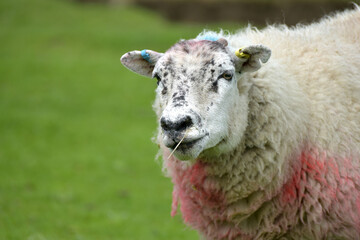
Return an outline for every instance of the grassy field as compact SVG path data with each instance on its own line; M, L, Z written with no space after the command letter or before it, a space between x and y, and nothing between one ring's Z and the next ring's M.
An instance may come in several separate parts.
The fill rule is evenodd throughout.
M130 239L197 239L198 235L183 224L180 216L170 217L172 183L161 174L161 165L154 160L158 148L150 140L157 128L151 105L154 95L155 81L137 76L120 65L119 56L130 50L146 48L163 51L181 38L193 38L204 26L198 25L193 26L169 23L150 12L132 7L119 7L80 5L65 1L49 0L0 0L0 239L42 240L47 239ZM234 26L218 24L230 28Z

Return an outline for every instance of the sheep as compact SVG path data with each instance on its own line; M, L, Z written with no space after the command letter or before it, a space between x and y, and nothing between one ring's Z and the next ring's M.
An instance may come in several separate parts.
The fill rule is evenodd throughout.
M205 239L360 239L360 8L355 5L355 9L334 14L307 26L286 27L282 25L270 26L260 30L250 26L232 35L224 32L203 31L195 39L181 40L164 53L147 50L128 52L121 57L122 64L136 73L157 79L156 99L153 106L159 123L156 141L160 146L164 161L164 168L174 184L172 210L175 215L179 204L184 222L198 231Z

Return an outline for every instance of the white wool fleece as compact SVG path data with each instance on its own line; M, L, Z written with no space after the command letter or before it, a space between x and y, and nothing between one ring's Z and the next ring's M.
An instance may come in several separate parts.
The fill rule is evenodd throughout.
M269 26L260 31L250 26L233 34L222 32L203 31L196 39L180 41L164 53L149 51L131 51L121 58L122 63L132 71L158 80L154 107L159 125L156 140L164 159L164 169L174 184L172 211L173 216L179 207L185 223L197 230L206 239L360 239L360 10L357 6L353 9L327 17L314 24L289 28L283 25Z

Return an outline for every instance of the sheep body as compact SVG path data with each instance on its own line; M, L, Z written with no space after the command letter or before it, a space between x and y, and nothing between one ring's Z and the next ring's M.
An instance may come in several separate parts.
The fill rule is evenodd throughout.
M199 231L206 239L272 239L276 238L293 239L360 239L360 39L360 11L358 8L325 18L319 22L308 26L300 26L290 29L284 26L270 26L260 32L250 27L233 35L205 31L199 35L213 35L227 39L230 47L236 49L248 44L263 44L272 49L272 57L258 72L246 73L253 83L248 94L249 103L248 120L244 136L236 148L228 152L201 157L192 164L178 160L174 155L169 158L170 150L159 141L164 159L164 167L174 183L172 213L174 215L179 204L185 222ZM156 112L159 107L159 99L153 104ZM236 119L231 119L231 124L239 124Z

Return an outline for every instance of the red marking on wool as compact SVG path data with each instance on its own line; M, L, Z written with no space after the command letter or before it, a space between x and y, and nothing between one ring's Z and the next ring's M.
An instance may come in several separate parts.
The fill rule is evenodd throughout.
M302 173L300 171L296 171L294 174L294 175L283 187L281 201L285 204L292 202L299 197L297 195L298 193L299 187L299 183L301 178L300 174Z
M357 166L353 166L354 159L337 157L330 154L310 148L301 153L294 162L296 162L291 176L283 186L280 192L280 202L282 206L289 205L295 210L301 208L306 200L317 201L323 206L322 210L325 216L335 212L332 216L339 216L339 224L346 219L347 224L352 224L360 231L360 176ZM174 184L172 210L172 216L176 214L176 210L179 202L183 218L185 222L201 232L206 237L210 239L252 239L252 237L242 232L237 226L230 222L226 215L226 201L225 196L218 185L215 176L210 176L206 169L210 166L199 159L193 166L187 166L182 162L171 156L167 161L167 166Z
M352 218L354 221L356 225L358 233L359 231L360 233L360 217L359 219L360 213L360 194L358 193L354 193L356 196L357 194L356 199L356 208L352 214Z
M303 190L300 189L301 185L310 189L311 185L308 184L308 178L314 179L322 186L327 189L328 197L335 199L337 190L330 184L326 178L327 174L333 174L336 180L339 181L340 177L339 170L337 164L333 158L329 158L325 152L320 153L316 150L310 149L312 150L301 152L299 159L301 166L297 169L295 169L293 175L288 182L284 184L282 191L282 195L281 200L285 204L291 203L304 197Z
M206 170L207 164L200 161L199 159L193 166L184 167L183 163L172 156L167 162L167 166L170 171L174 185L172 209L171 215L174 216L176 213L178 202L180 202L180 208L184 222L199 230L206 236L212 239L233 239L240 236L245 237L242 239L248 239L247 235L242 233L239 229L228 223L227 224L225 213L226 203L224 193L218 188L213 179L208 174Z
M201 221L200 219L196 219L201 215L200 209L204 207L209 208L216 207L220 206L224 199L224 197L217 189L206 186L205 183L207 177L205 169L206 165L198 161L197 163L185 170L177 169L177 173L174 179L177 190L176 191L181 203L181 211L183 215L185 222L192 223Z
M359 192L360 175L352 163L352 158L333 157L325 152L320 152L315 149L308 149L300 154L297 163L301 163L293 171L292 177L283 185L280 197L282 205L289 204L299 208L303 199L312 198L323 201L328 202L330 205L323 205L323 212L328 212L337 211L337 214L350 218L360 232L360 190ZM314 183L319 188L314 188Z
M176 188L174 187L172 194L172 205L171 210L172 208L171 215L173 217L175 216L177 212L178 200L178 193Z
M360 215L360 195L358 195L356 200L357 210L358 215Z

